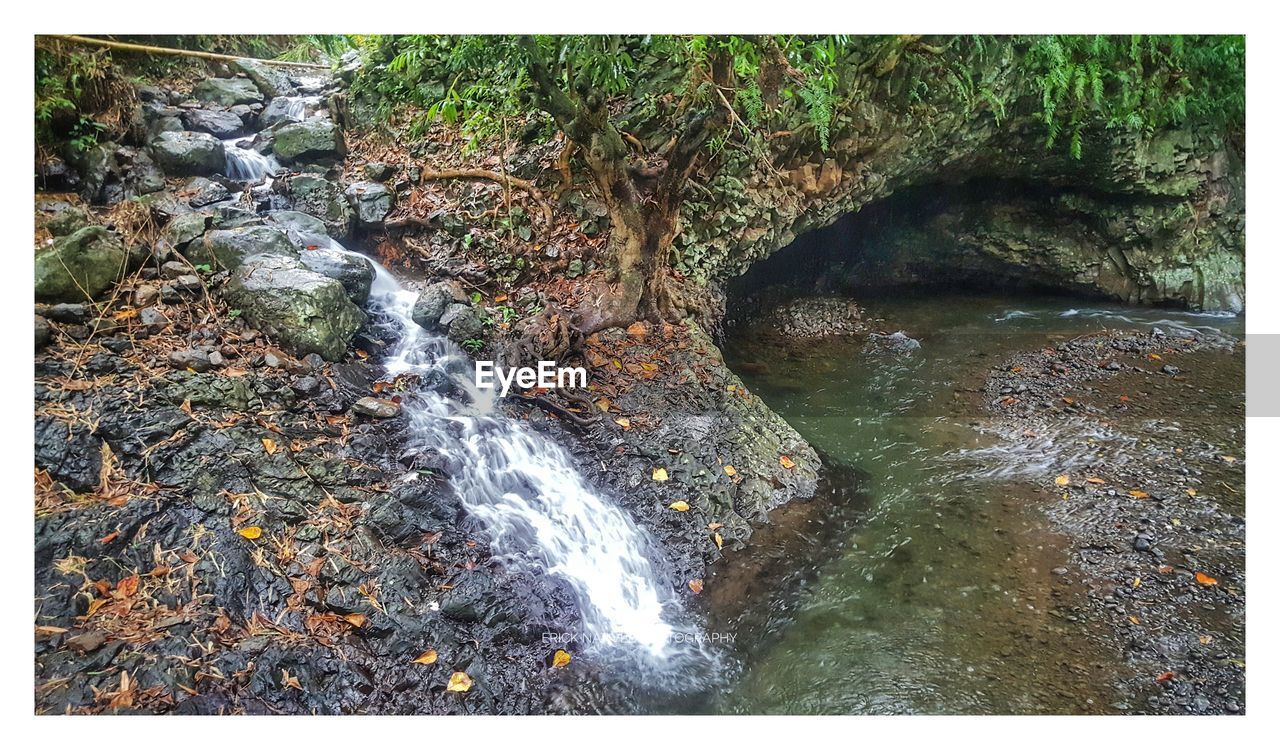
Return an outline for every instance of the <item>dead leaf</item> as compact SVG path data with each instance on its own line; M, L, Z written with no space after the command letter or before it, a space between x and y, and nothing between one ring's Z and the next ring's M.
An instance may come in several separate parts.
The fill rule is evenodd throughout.
M351 613L343 617L344 620L356 628L361 628L367 623L367 616L361 613Z
M428 649L421 654L411 662L413 663L425 665L431 665L437 662L438 656L436 649Z
M262 438L261 442L265 450L268 455L273 455L277 448L276 442L270 438Z
M136 574L122 579L117 583L115 592L118 598L129 598L137 591L139 583L139 578Z
M1188 489L1187 488L1186 493L1189 497L1196 497L1198 493L1197 494L1197 490L1193 489Z
M599 408L601 412L608 412L611 405L610 399L606 398L601 398L594 403Z
M638 321L627 327L626 331L628 335L640 338L642 338L646 336L648 332L648 326L643 322Z
M1195 574L1195 579L1197 583L1203 586L1213 586L1219 584L1217 579L1202 572L1197 571Z
M718 549L722 549L723 545L723 540L721 535L718 532L713 534L713 539Z
M1175 678L1176 677L1176 673L1172 671L1168 671L1158 675L1154 680L1159 683L1166 682Z
M262 529L257 526L251 526L240 529L238 532L244 538L251 540L256 540L262 536Z
M465 672L457 671L450 676L446 689L450 692L468 692L471 688L473 683L470 677Z
M1064 474L1056 477L1054 481L1057 486L1065 486L1069 484L1070 480L1069 476Z
M703 590L703 579L693 579L688 582L688 586L693 593L698 594Z
M666 482L669 478L666 469L661 467L653 468L652 477L653 481L658 482Z
M616 424L620 426L624 431L631 429L631 423L628 417L622 417L614 420Z
M1136 499L1146 499L1150 497L1148 493L1139 489L1131 489L1128 494L1132 497Z
M572 659L571 654L563 650L557 650L553 657L552 668L562 668L568 665Z
M779 462L782 467L789 470L795 468L796 464L789 456L785 455L780 455Z
M671 509L680 512L687 512L690 508L689 504L686 501L681 500L671 503L668 507Z
M737 472L735 468L731 465L725 465L723 468L725 474L731 477L736 476Z
M281 683L283 688L292 688L302 691L302 685L296 676L290 675L287 669L282 669Z
M1089 477L1085 479L1087 483L1096 485L1100 485L1106 483L1103 479L1096 477Z

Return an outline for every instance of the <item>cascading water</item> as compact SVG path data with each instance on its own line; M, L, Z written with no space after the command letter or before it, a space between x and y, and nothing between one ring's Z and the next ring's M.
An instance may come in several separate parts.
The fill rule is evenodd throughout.
M403 406L411 420L410 447L433 450L452 460L451 483L469 514L482 522L490 535L492 552L510 566L542 572L566 582L577 598L583 631L575 634L579 649L631 664L633 674L669 673L707 662L692 626L681 623L681 608L671 589L662 582L650 560L651 540L625 513L592 491L574 468L568 455L557 445L496 412L494 392L478 390L468 372L471 361L446 338L430 333L412 321L411 313L417 294L402 287L386 269L375 263L376 274L370 297L369 309L397 342L385 365L390 375L414 374L424 384L443 374L465 392L469 402L453 399L425 386L404 399ZM330 241L332 250L364 257Z
M241 138L223 140L226 162L226 176L239 182L254 183L260 182L274 174L282 167L273 156L265 155L251 148L242 148L237 145Z

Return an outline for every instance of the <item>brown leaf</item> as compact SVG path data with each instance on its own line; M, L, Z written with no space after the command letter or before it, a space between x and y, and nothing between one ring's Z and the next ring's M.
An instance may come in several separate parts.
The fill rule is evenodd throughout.
M428 649L421 654L411 662L413 663L425 665L431 665L437 662L438 656L436 649Z
M614 420L624 431L631 429L631 423L628 417L622 417Z
M731 477L736 476L737 470L731 465L725 465L723 468L725 474Z
M127 598L132 596L137 591L139 583L139 578L136 574L122 579L117 583L115 592L119 598Z
M1197 583L1203 586L1213 586L1218 584L1218 580L1215 578L1205 573L1197 571L1195 574L1195 579Z
M367 623L367 616L361 613L351 613L343 617L344 620L356 628L361 628Z
M693 593L698 594L703 590L703 579L693 579L688 582L688 586Z
M1155 679L1155 681L1160 683L1170 681L1176 677L1176 673L1172 671L1168 671L1158 675Z
M288 669L282 669L281 684L283 688L293 688L300 691L303 689L301 684L297 677L289 674Z
M1139 489L1131 489L1128 494L1132 497L1136 499L1146 499L1150 497L1148 493Z
M277 449L277 445L276 441L270 438L262 438L261 442L265 450L268 455L273 455Z
M1087 483L1096 485L1100 485L1106 483L1103 479L1096 477L1089 477L1085 479Z
M785 469L789 470L795 468L796 464L789 456L785 455L781 455L779 461L780 465Z

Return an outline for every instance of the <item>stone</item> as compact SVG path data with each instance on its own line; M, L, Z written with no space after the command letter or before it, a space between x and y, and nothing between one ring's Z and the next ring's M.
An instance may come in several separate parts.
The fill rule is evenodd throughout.
M223 184L201 177L195 177L187 184L183 192L189 194L188 203L193 208L202 208L211 204L227 200L230 196L230 192Z
M92 314L92 309L85 303L59 303L49 306L39 306L42 315L53 321L66 324L82 324L88 322Z
M65 236L93 223L93 216L86 207L70 198L58 197L37 194L35 202L35 219L37 228L47 230L54 237Z
M196 372L206 372L213 367L207 352L196 349L189 349L170 352L168 356L168 361L171 367L182 370L190 370Z
M134 289L132 303L135 308L141 308L150 306L158 299L160 292L159 288L156 284L150 283L148 284L140 284Z
M363 305L367 302L374 277L374 268L369 260L358 256L344 253L325 247L318 247L314 249L301 249L300 256L302 263L311 270L340 282L353 302L358 305Z
M350 185L344 193L354 212L356 220L363 226L370 227L379 226L392 209L394 204L394 197L384 185L376 182L358 182Z
M35 339L35 349L38 350L47 345L52 339L52 327L47 319L39 315L34 315Z
M265 226L248 226L222 230L217 229L206 232L202 242L189 245L186 255L193 262L213 265L230 270L236 270L249 256L262 255L276 255L288 257L297 257L297 251L285 234L277 229Z
M319 236L325 236L327 228L324 222L308 214L296 211L279 210L270 212L267 216L268 222L278 225L291 233L295 233Z
M467 299L460 285L455 281L442 281L426 286L415 302L411 315L415 323L430 331L442 331L441 319L449 305L457 303L465 303Z
M230 305L241 309L244 319L254 326L274 336L297 356L316 353L331 361L339 361L346 352L352 338L365 321L365 314L352 303L341 283L305 268L297 258L282 255L269 254L248 257L232 275L224 293Z
M229 107L240 104L250 104L263 101L263 94L253 81L247 78L211 78L200 82L193 89L192 94L197 100L206 104L214 104L224 107Z
M382 162L372 161L366 163L363 168L364 173L369 180L381 182L386 180L392 176L396 170L395 166Z
M150 147L156 162L167 174L176 176L209 175L223 171L226 165L225 148L221 141L208 133L180 132L161 132L151 143Z
M320 111L320 99L313 97L282 97L273 99L268 103L259 116L259 122L262 128L270 128L281 123L294 123L303 122Z
M396 417L400 412L400 405L390 400L371 397L364 397L355 402L352 408L353 412L365 416L382 419Z
M332 120L324 117L314 117L302 122L286 124L275 130L274 153L283 164L293 164L301 161L334 160L345 154L345 143L340 129Z
M270 98L286 96L294 92L295 88L287 73L280 69L255 60L240 59L232 62L232 67L247 76L261 93Z
M352 211L339 186L318 174L305 172L284 177L279 183L282 191L291 198L295 210L320 219L324 224L330 236L340 239L347 237L350 233L352 218Z
M79 230L68 236L59 238L50 246L38 251L35 256L35 296L38 301L66 302L96 299L124 275L129 265L129 254L117 234L101 226L90 226Z
M448 338L456 343L460 343L479 337L483 329L481 317L471 304L455 303L448 306L439 321L439 326L444 329Z
M184 111L181 116L182 121L188 130L207 133L219 139L229 139L241 135L245 129L245 123L242 117L232 112L224 110L192 109Z

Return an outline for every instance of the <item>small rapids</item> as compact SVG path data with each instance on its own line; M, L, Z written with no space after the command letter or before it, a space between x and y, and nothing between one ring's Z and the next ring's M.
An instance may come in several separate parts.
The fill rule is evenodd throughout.
M469 515L481 521L489 534L494 555L510 566L548 575L566 583L575 595L582 618L582 632L569 634L580 650L628 667L625 676L653 679L707 667L695 624L687 624L682 608L649 559L654 543L626 514L587 486L561 447L497 412L495 392L475 389L468 358L447 339L427 331L412 321L411 312L417 294L403 288L387 270L374 262L376 274L368 306L384 331L397 341L385 365L389 376L416 375L422 386L402 402L411 422L409 447L438 452L452 462L451 484ZM447 378L465 394L465 399L450 398L428 384ZM330 247L339 252L355 255L334 241Z
M273 156L265 155L251 148L242 148L237 145L243 138L223 140L226 159L226 176L236 181L248 183L258 183L277 173L282 167Z

